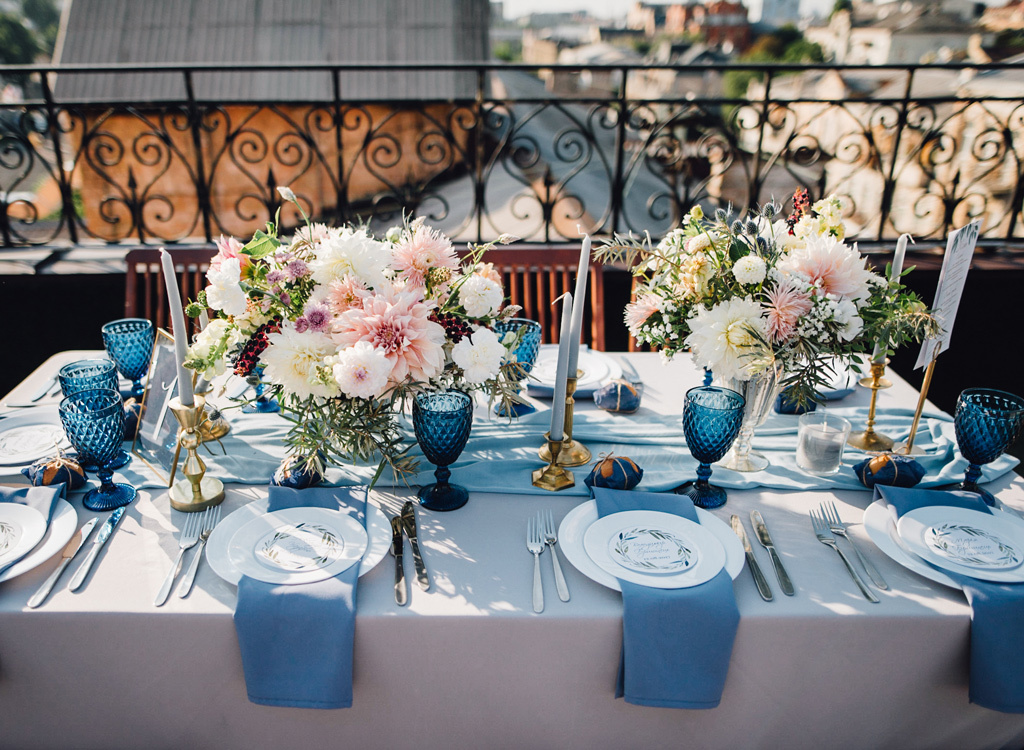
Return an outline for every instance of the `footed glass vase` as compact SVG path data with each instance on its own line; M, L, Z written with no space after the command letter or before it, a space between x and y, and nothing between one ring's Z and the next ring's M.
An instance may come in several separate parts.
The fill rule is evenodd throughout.
M739 472L750 472L761 471L768 467L769 461L764 455L752 449L752 441L756 428L763 424L772 409L780 389L783 376L783 367L781 363L777 363L767 369L754 375L747 381L735 379L724 380L721 384L725 387L738 393L744 398L743 420L733 447L717 465Z
M448 511L462 507L468 500L468 489L448 482L451 473L448 466L456 461L465 447L471 430L473 405L472 397L460 391L450 390L442 392L417 394L413 400L413 424L417 441L428 461L436 465L435 475L436 483L421 487L418 493L420 504L429 510Z

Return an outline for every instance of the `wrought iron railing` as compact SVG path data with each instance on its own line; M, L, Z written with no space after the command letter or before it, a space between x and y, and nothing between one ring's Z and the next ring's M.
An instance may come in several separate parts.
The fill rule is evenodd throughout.
M195 65L0 67L0 77L21 76L34 92L25 102L0 104L0 239L4 248L101 242L129 245L208 242L220 234L247 236L282 208L276 187L290 185L309 213L325 221L392 220L403 213L421 215L461 240L485 241L505 232L545 245L570 242L579 231L664 234L694 204L743 207L788 197L796 187L842 196L855 236L879 245L904 232L939 243L949 230L974 218L983 219L983 244L993 249L1024 245L1024 91L1020 66L1002 64L850 67L822 65L601 66L449 65ZM265 101L226 90L223 82L270 75L315 77L321 93ZM296 225L299 214L283 206L283 220ZM403 81L426 80L425 85L383 86ZM77 86L88 77L102 86Z

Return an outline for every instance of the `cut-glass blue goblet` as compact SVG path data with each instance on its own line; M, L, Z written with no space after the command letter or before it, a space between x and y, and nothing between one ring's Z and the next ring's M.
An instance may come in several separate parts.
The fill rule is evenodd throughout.
M496 322L493 327L497 336L501 339L509 333L518 334L519 338L516 347L512 352L521 368L521 372L517 374L516 380L517 384L531 372L537 357L541 340L542 329L538 322L524 318L512 318L507 320ZM512 403L509 415L500 403L494 406L494 412L501 416L508 416L515 418L534 412L536 408L532 405L527 403ZM522 388L517 388L518 393Z
M460 391L449 390L442 392L417 394L413 400L413 422L417 441L428 461L437 466L435 471L436 483L422 487L418 493L420 504L429 510L448 511L462 507L468 500L468 489L448 482L452 472L447 467L456 461L467 443L471 428L473 404L470 396Z
M68 439L77 452L81 463L97 465L101 488L90 490L83 498L83 504L86 508L97 511L108 510L129 504L135 499L137 492L131 484L112 482L113 469L110 465L121 445L123 439L125 415L122 401L118 391L107 389L94 389L81 391L64 399L59 406L60 418Z
M130 396L140 400L144 392L143 378L148 370L152 355L154 340L154 329L151 321L137 318L127 318L113 321L104 325L101 330L105 348L121 375L133 381Z
M715 386L700 386L689 390L685 396L682 423L687 445L693 457L700 462L696 480L687 482L677 488L675 492L689 497L696 506L707 509L721 506L727 501L727 494L723 488L711 485L708 481L712 473L711 464L721 459L733 444L742 424L745 400L740 394L732 390Z
M1014 394L992 389L973 388L962 391L957 401L954 417L955 434L961 453L970 464L965 473L965 479L956 489L978 493L989 506L995 506L995 497L977 484L981 474L981 466L993 461L1008 449L1018 438L1024 428L1024 399Z
M89 359L76 361L63 366L58 373L58 379L63 395L67 397L84 390L103 389L119 390L119 381L114 362L108 359ZM131 460L130 454L120 447L109 465L112 470L127 465ZM88 471L96 471L98 467L91 465L83 465L82 468Z
M254 400L243 405L242 411L245 413L276 413L280 411L280 406L276 399L272 395L268 396L266 392L267 388L263 380L264 365L261 364L256 366L252 373L248 378L249 382L253 385L255 396Z

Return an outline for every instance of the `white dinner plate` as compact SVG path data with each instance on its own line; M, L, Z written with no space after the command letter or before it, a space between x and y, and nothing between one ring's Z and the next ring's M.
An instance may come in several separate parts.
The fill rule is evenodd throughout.
M242 576L241 572L232 562L228 554L228 545L235 533L245 525L268 511L268 498L262 498L242 507L225 517L215 528L208 540L206 548L207 562L216 574L230 584L237 585ZM359 576L363 576L376 566L389 552L391 540L391 528L388 519L379 508L371 503L366 504L366 530L368 538L367 549L360 563Z
M593 581L616 591L621 591L617 578L608 573L591 560L584 546L584 538L586 531L599 517L595 500L589 500L575 507L566 514L559 527L558 534L559 545L568 561L578 570ZM708 511L696 508L701 527L711 532L721 545L725 553L725 569L734 580L743 569L745 557L742 545L729 526Z
M950 572L988 581L1012 583L1024 582L1024 573L1022 551L1024 547L1024 525L1010 523L991 514L963 508L947 506L930 506L915 509L901 516L896 530L908 549L925 561Z
M233 563L243 574L266 583L296 585L326 580L346 570L360 560L366 549L367 537L364 527L350 515L340 511L317 507L294 507L267 513L249 522L235 533L228 545L228 553Z
M897 532L896 524L887 505L881 500L876 500L864 511L863 522L864 528L872 542L885 554L904 567L930 580L955 589L961 589L961 585L938 569L930 565L907 548Z
M14 578L39 566L55 555L62 551L77 529L77 514L75 510L66 500L60 499L57 503L47 532L42 541L34 550L0 574L0 582Z
M46 533L46 521L42 513L33 507L4 501L0 506L0 566L20 558L36 546Z
M618 579L653 588L671 589L697 586L714 578L723 567L726 559L725 549L715 536L701 525L674 514L654 511L636 510L610 514L594 521L584 533L584 549L596 565Z
M0 465L10 467L28 466L36 460L57 454L57 448L66 449L69 445L56 408L40 407L0 419Z
M617 361L603 352L580 348L578 363L578 369L583 371L583 377L577 382L576 397L591 397L595 391L609 381L622 377L622 369ZM542 345L539 350L535 364L526 383L530 395L550 397L553 392L557 368L558 345Z

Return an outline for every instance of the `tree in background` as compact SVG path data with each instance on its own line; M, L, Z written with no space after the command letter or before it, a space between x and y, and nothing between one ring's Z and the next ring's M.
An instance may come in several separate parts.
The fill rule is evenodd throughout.
M795 26L787 25L766 34L759 36L745 54L739 58L739 62L760 63L819 63L824 61L824 55L820 45L807 41ZM763 74L756 71L729 71L724 80L725 91L730 98L745 98L750 80L762 80Z
M48 56L52 55L59 27L60 17L60 12L54 0L22 0L21 8L23 16L30 22L36 33L37 41L40 51Z
M22 23L18 17L7 13L0 13L0 63L12 65L25 64L32 64L39 53L39 47L35 37ZM14 74L4 77L12 82L21 85L27 80L27 76Z

